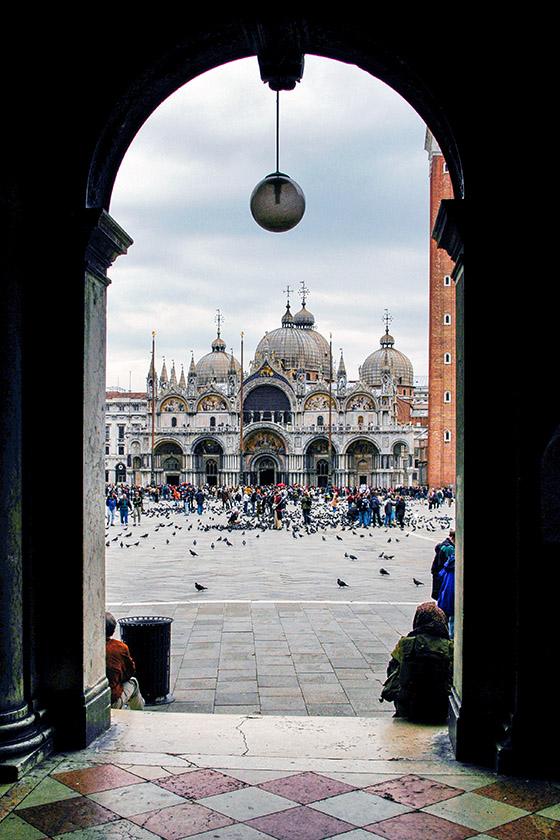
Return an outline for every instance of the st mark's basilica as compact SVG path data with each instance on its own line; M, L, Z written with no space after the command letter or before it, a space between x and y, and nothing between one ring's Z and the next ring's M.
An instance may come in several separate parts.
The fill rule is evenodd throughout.
M209 352L197 361L192 357L186 377L182 367L178 377L174 361L168 372L165 358L158 376L154 356L148 364L147 391L142 393L111 389L106 396L105 481L140 486L171 484L234 486L239 484L264 485L283 483L291 485L353 487L365 484L378 488L423 484L423 457L427 432L427 393L415 383L412 363L396 346L388 327L392 318L386 310L382 319L385 327L377 348L372 348L357 371L357 378L348 375L342 354L334 361L331 342L322 335L305 303L308 291L302 283L300 310L292 315L289 300L279 326L267 332L258 343L248 369L243 374L241 362L230 352L222 336L223 319L219 311L216 316L217 332Z

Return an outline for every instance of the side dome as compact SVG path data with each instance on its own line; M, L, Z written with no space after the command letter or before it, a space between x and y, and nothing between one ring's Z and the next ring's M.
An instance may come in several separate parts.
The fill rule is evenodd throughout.
M212 351L204 356L196 363L195 368L198 388L203 387L213 382L220 383L227 382L229 376L233 374L239 374L241 370L241 366L238 360L231 354L225 351L226 344L218 333L217 337L212 343Z
M387 330L380 340L381 348L368 355L361 368L361 379L368 387L375 388L382 387L384 374L391 375L393 383L397 388L414 388L414 376L412 364L406 355L394 347L395 340Z

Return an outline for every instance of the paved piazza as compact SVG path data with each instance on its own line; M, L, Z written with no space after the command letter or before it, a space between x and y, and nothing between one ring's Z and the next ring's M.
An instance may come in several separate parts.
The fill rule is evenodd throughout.
M430 569L435 547L454 525L454 505L430 511L422 502L407 502L406 528L360 528L333 521L328 507L314 503L309 533L303 527L298 506L289 502L282 532L258 524L255 517L243 517L240 527L228 532L221 502L207 503L201 516L176 510L171 503L148 503L140 525L124 527L118 522L107 528L107 608L117 616L171 616L171 691L175 702L149 707L160 712L367 716L394 712L393 705L378 701L390 654L398 638L409 631L417 603L430 599L431 583ZM343 589L337 583L338 577L349 585ZM208 588L197 592L195 582ZM425 584L416 586L413 577Z

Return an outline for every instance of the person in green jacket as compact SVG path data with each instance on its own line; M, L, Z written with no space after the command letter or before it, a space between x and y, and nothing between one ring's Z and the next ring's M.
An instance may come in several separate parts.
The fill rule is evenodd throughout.
M304 525L310 524L310 512L312 504L310 493L306 490L303 494L301 500L301 507L303 518Z
M393 651L387 670L387 678L382 689L380 700L395 702L395 717L403 717L415 722L434 723L444 723L448 715L448 697L451 690L453 678L453 643L450 639L446 614L433 602L426 602L417 608L413 621L413 629L407 636L400 639Z

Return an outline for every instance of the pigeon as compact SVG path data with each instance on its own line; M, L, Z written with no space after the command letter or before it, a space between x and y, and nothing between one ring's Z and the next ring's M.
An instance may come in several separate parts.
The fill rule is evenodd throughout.
M191 549L189 549L189 551L191 555L196 557L197 556L199 555Z
M386 570L383 568L382 567L379 571L381 575L389 575L390 573Z
M195 582L195 587L197 591L202 591L207 589L207 587Z
M342 541L342 537L341 537L338 535L336 535L336 539Z
M346 587L349 585L343 581L339 578L337 580L337 585L338 583L339 587Z
M424 585L425 584L421 581L420 581L413 577L413 581L416 586Z

